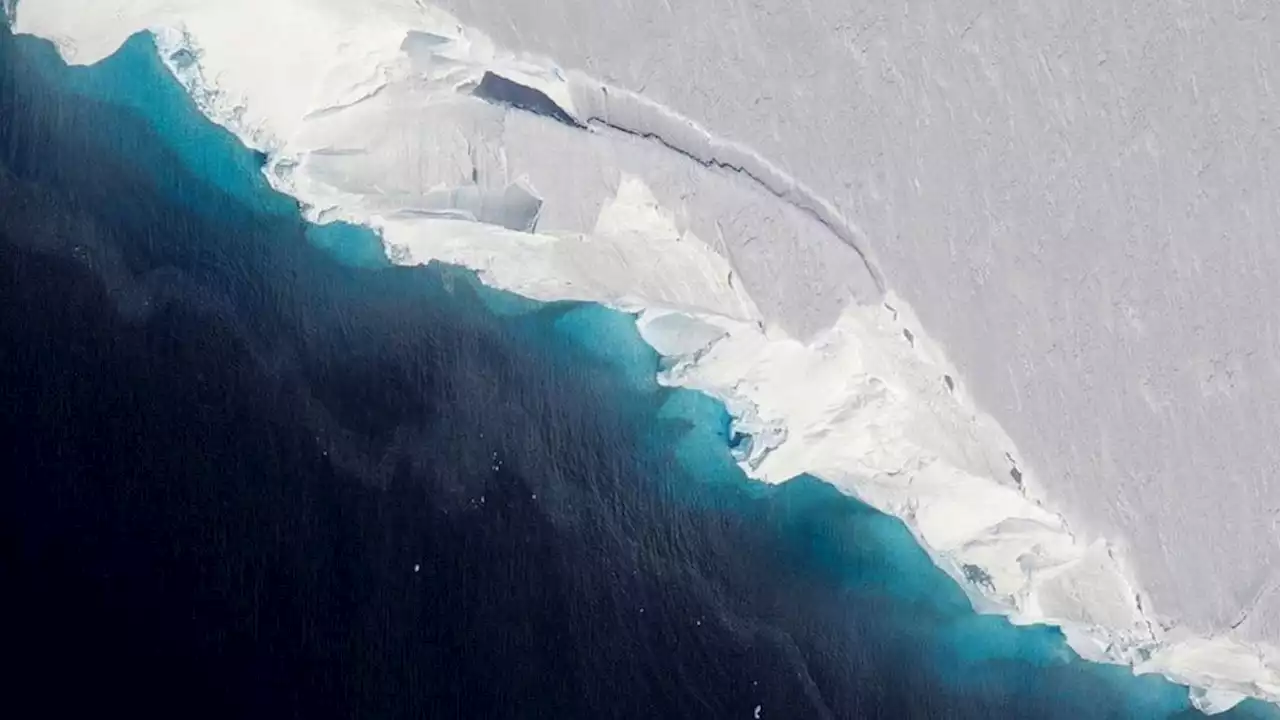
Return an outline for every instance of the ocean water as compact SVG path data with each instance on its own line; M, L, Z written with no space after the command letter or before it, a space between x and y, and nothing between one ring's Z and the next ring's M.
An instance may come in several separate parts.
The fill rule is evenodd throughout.
M140 36L93 68L66 68L47 43L0 32L0 434L0 518L0 588L4 588L8 717L118 716L328 718L1192 718L1184 687L1077 660L1053 628L1016 628L999 618L978 615L899 523L807 476L773 488L748 481L733 463L725 409L707 397L657 386L658 358L642 343L628 316L587 304L533 302L483 287L460 268L395 268L382 261L376 238L357 228L308 226L291 200L271 191L258 172L263 159L202 118ZM1269 706L1250 702L1225 717L1277 717Z

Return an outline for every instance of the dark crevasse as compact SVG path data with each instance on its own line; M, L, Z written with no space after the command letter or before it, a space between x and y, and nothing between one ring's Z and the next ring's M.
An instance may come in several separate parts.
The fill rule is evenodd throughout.
M446 267L398 268L375 261L376 239L355 228L317 229L301 221L295 202L270 191L257 172L262 160L200 117L140 36L95 68L65 68L47 43L0 32L0 502L0 587L5 588L6 717L54 717L90 712L174 717L695 718L1193 718L1183 687L1074 659L1057 632L977 615L899 523L809 477L774 488L748 482L732 462L724 408L702 396L657 386L657 362L624 315L591 305L535 303L481 287L468 272ZM1270 717L1268 706L1247 702L1229 717Z

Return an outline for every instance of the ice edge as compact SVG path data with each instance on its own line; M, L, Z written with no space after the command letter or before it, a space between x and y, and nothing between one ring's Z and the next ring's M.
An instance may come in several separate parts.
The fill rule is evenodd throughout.
M1207 713L1225 711L1247 695L1280 703L1280 651L1265 645L1240 643L1224 636L1171 638L1153 619L1154 613L1124 566L1121 550L1103 541L1084 548L1061 516L1050 513L1045 526L1056 524L1062 540L1075 550L1075 558L1051 569L1057 578L1090 558L1099 558L1121 581L1142 628L1139 634L1079 623L1043 614L1034 586L1012 595L994 593L989 579L956 562L952 553L932 547L918 517L919 505L895 507L876 495L876 481L901 475L905 468L873 468L877 471L871 483L851 488L847 479L818 476L903 519L924 548L973 597L977 610L1005 614L1017 623L1043 623L1062 626L1072 646L1085 658L1132 666L1136 673L1156 672L1191 687L1192 703ZM601 126L650 139L706 167L742 173L781 199L811 214L859 252L878 287L885 290L884 280L866 251L864 238L822 199L747 148L718 139L689 120L649 100L573 72L574 100L587 107L582 114L563 100L561 107L588 126ZM905 303L889 294L884 308L861 308L851 323L868 337L886 343L904 338L921 374L946 377L956 403L974 418L988 425L988 435L1003 438L1001 445L1018 474L1016 491L1032 506L1041 507L1031 496L1036 483L1034 472L1013 460L1019 457L1004 433L963 394L963 382L920 326ZM160 45L172 50L184 48L196 59L189 68L175 67L168 52L161 57L210 119L232 131L249 146L271 153L280 145L269 128L244 123L245 105L201 73L198 47L180 23L140 25L130 30L150 28ZM766 329L718 317L702 317L698 320L726 328L726 334L689 354L673 356L674 366L664 374L663 381L693 387L719 398L735 415L738 428L758 436L764 431L750 389L737 382L726 388L697 374L711 364L715 351L736 336L769 344L795 342L771 337ZM5 0L14 30L50 38L68 62L94 62L96 57L77 58L75 42L38 22L23 26L28 15L16 16L16 1ZM761 469L771 453L799 442L786 436L785 426L774 443L767 442L740 463L751 477L769 479ZM272 161L267 168L272 184L308 204ZM642 330L669 311L623 308L636 313ZM655 120L654 125L617 118L620 104ZM507 77L499 57L489 57L489 68ZM1009 488L994 476L980 478L994 487ZM681 142L679 136L690 131L697 142ZM446 36L461 25L443 23ZM592 105L593 93L598 101L609 95L612 101ZM1087 607L1088 595L1077 599ZM368 217L363 223L379 229Z

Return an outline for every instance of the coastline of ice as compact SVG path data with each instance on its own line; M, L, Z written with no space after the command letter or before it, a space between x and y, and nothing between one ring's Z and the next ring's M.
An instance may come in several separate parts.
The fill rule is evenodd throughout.
M206 115L269 156L268 177L274 186L302 201L313 219L350 221L377 229L396 263L444 261L474 268L487 283L542 300L570 298L600 302L635 313L645 339L672 362L661 381L706 392L726 403L738 430L754 438L741 463L754 478L776 483L806 471L906 521L926 550L964 587L980 611L1007 614L1014 622L1059 624L1075 650L1088 660L1125 664L1195 686L1191 698L1206 713L1226 710L1245 695L1280 702L1280 651L1219 637L1198 638L1164 630L1130 578L1121 547L1075 536L1066 520L1040 505L1037 480L1001 429L966 396L964 383L903 302L886 290L872 262L843 295L798 310L769 297L721 235L746 206L773 203L780 232L823 232L865 259L861 233L813 193L748 150L720 142L695 124L645 100L537 58L515 57L441 12L410 0L364 4L278 2L255 7L251 42L233 2L208 10L185 0L117 0L93 14L62 0L27 0L18 11L15 30L50 38L69 62L94 63L139 29L153 32L163 58ZM590 133L488 103L466 93L490 71L543 93ZM671 209L669 173L696 176L711 200ZM551 167L537 154L554 150L583 153ZM520 230L520 218L537 223L537 233Z

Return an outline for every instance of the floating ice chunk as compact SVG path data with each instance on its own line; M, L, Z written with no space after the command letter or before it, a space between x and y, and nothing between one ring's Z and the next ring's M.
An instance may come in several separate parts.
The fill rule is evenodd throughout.
M1240 693L1224 690L1217 690L1197 688L1191 688L1190 697L1193 706L1206 714L1212 715L1226 712L1248 697Z

